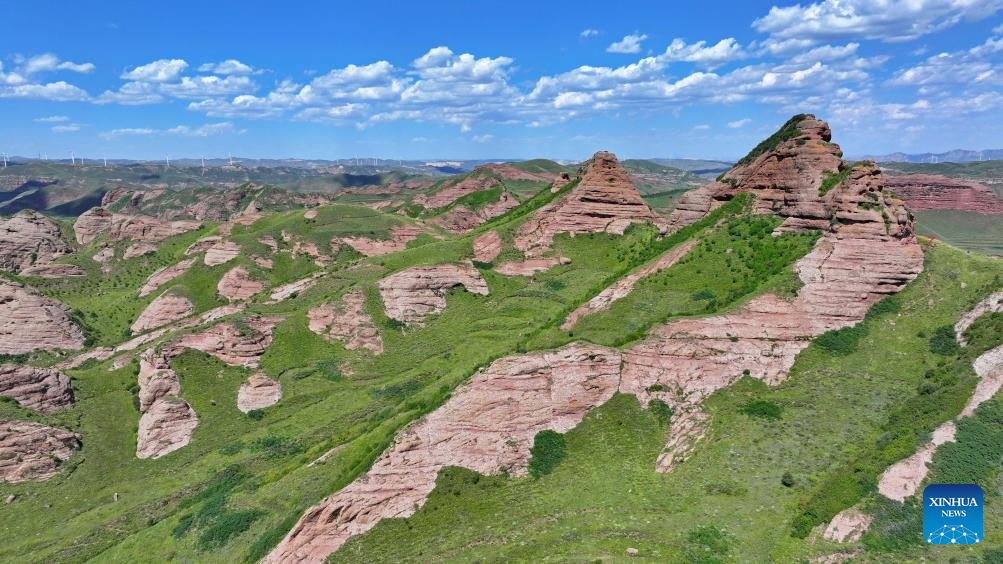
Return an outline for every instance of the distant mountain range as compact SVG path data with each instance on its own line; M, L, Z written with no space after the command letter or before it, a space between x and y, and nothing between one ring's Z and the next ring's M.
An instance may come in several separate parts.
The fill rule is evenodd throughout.
M910 154L898 152L882 155L869 155L861 158L880 162L938 163L947 162L969 162L995 160L1003 159L1003 149L981 150L974 150L957 149L941 153L928 153Z

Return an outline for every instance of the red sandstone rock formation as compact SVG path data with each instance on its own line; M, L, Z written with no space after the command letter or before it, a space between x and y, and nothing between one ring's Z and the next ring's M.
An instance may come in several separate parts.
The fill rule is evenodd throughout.
M71 407L74 402L74 398L69 378L57 370L8 364L0 365L0 396L8 397L14 400L23 407L45 413L57 411Z
M437 209L445 207L462 197L472 193L493 188L502 184L497 177L482 170L478 167L475 171L470 173L462 179L453 179L445 181L443 188L428 197L423 206L428 209Z
M223 237L216 235L201 238L194 242L186 249L185 253L186 257L199 252L203 252L208 250L217 244L223 241Z
M970 211L985 214L1003 214L1003 199L998 198L990 188L982 184L949 178L940 175L924 174L910 174L906 175L885 175L885 186L903 199L912 211L947 209Z
M201 222L188 220L168 221L148 216L116 214L99 207L95 207L80 215L74 223L74 231L78 243L86 244L96 239L102 234L107 232L109 239L113 241L126 239L151 243L159 242L169 237L197 229L201 227Z
M360 236L350 237L336 237L331 241L335 251L344 243L365 256L378 256L390 253L402 251L406 248L407 243L417 238L423 231L420 227L409 224L401 224L391 227L391 237L387 239L374 239Z
M60 464L70 458L74 452L81 447L81 442L78 434L28 421L0 421L0 483L14 483L32 480L42 480L50 478L58 472Z
M379 287L385 310L387 316L402 322L420 324L427 316L443 311L446 306L445 292L454 287L463 286L469 292L485 296L489 294L488 286L478 270L469 263L464 264L446 264L423 267L414 267L398 272L379 281Z
M274 289L270 295L272 302L279 302L290 298L311 288L316 283L317 279L325 274L322 272L317 272L305 278L281 286Z
M56 259L73 251L62 239L59 226L44 216L32 210L24 210L8 219L0 219L0 270L17 273L36 265L46 265Z
M153 300L130 327L133 334L139 334L174 322L191 315L194 311L194 305L186 298L175 294L165 293Z
M140 407L141 416L137 433L136 457L142 459L156 459L181 448L190 443L195 429L198 424L198 418L193 408L180 398L181 389L179 377L170 367L168 357L156 354L153 350L149 350L140 355L140 368L138 376Z
M129 246L124 252L123 259L127 260L145 255L154 253L157 251L157 247L149 243L141 242Z
M491 262L500 254L503 243L500 237L496 231L489 231L477 237L472 242L474 257L477 261L484 262Z
M440 226L453 233L460 233L468 231L494 218L502 215L520 204L517 198L507 191L503 191L498 201L490 203L476 210L472 210L466 206L458 205L442 216L433 218L430 222Z
M290 562L320 562L351 537L365 532L382 519L408 517L421 507L434 487L438 471L445 466L461 466L487 475L506 471L516 476L525 475L533 439L538 432L547 429L564 432L576 426L589 409L608 400L616 390L619 376L620 356L617 351L595 346L570 345L558 350L505 358L495 362L458 389L444 406L400 433L393 446L380 457L365 475L308 511L266 561L271 563Z
M247 381L240 386L238 393L237 406L240 411L246 413L250 411L269 407L277 403L282 398L282 388L280 383L260 373L255 373L249 377Z
M240 255L240 248L237 243L230 241L221 241L216 243L207 250L204 256L204 263L208 266L214 266L224 264Z
M339 304L326 303L308 311L309 326L310 330L329 339L335 339L344 343L345 348L350 350L365 349L375 354L380 354L384 351L382 339L372 319L365 311L365 296L360 290L345 293Z
M230 301L238 301L248 299L261 291L265 288L265 284L258 280L252 279L249 275L246 268L242 266L238 266L227 272L219 281L217 285L217 290L220 295Z
M247 317L242 323L220 323L201 332L182 336L165 350L165 354L171 357L181 353L184 347L202 351L215 357L227 364L233 366L257 367L261 356L271 342L273 328L283 320L282 316L258 316Z
M87 244L95 240L103 233L110 229L113 217L112 213L101 207L95 207L81 214L76 220L73 227L76 240L79 244Z
M649 209L630 180L629 176L612 153L599 151L579 169L580 181L571 191L533 213L521 227L515 241L515 247L531 256L538 256L547 250L558 233L596 233L605 232L620 234L632 223L651 223L662 226L664 221Z
M570 259L563 257L548 257L546 258L534 258L513 262L506 262L495 268L495 271L501 274L509 276L531 276L537 273L546 271L555 266L560 265L566 265L571 263Z
M181 261L174 265L162 268L153 273L139 290L139 296L144 297L150 294L161 286L185 273L195 263L195 258Z
M69 349L76 350L83 348L84 336L81 330L69 317L69 308L63 304L45 297L25 285L0 278L0 354L21 354L41 350Z
M25 268L20 272L21 276L30 277L55 278L59 278L75 276L85 276L86 272L77 265L69 264L50 263L48 264L38 264Z
M628 275L609 286L586 303L572 311L560 327L563 331L570 329L576 324L578 319L585 315L608 309L613 302L627 296L641 279L670 267L689 252L698 242L697 240L690 240L669 250L654 262Z

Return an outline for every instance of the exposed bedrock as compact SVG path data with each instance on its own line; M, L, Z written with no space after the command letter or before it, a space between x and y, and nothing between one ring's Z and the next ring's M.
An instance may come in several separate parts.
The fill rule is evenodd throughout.
M885 180L886 186L904 199L909 208L914 211L950 209L969 211L985 214L1003 214L1003 201L988 187L979 183L949 178L940 175L922 174L909 174L907 175L886 175Z
M246 300L265 289L265 284L261 281L251 278L246 268L241 265L232 269L222 276L217 285L218 294L230 301L235 301Z
M0 270L17 273L36 265L45 265L60 257L71 253L72 249L62 240L59 226L43 215L31 210L22 210L9 219L0 219ZM39 275L37 274L23 273L27 275Z
M186 297L169 293L165 293L153 300L131 326L132 333L137 334L161 327L187 317L194 312L194 305Z
M482 262L491 262L499 255L502 249L503 242L499 234L495 231L489 231L480 235L473 240L472 244L475 260Z
M447 305L445 297L446 292L453 287L462 286L469 292L485 296L490 293L486 282L478 270L469 263L459 264L445 264L432 266L414 267L398 272L379 281L379 288L387 316L402 322L411 323L421 323L427 316L442 312Z
M309 328L313 332L344 343L345 348L350 350L365 349L374 354L381 354L383 350L383 341L372 319L365 310L365 297L361 291L357 290L344 294L339 302L322 304L308 312Z
M140 367L138 376L139 392L139 405L141 416L137 433L137 443L136 454L139 459L158 458L183 447L190 443L198 421L195 411L189 404L180 398L181 390L180 379L171 368L167 357L149 350L140 355Z
M416 239L424 231L420 227L408 224L392 226L390 238L386 239L376 239L362 236L342 237L336 237L331 241L335 251L342 245L346 245L366 256L378 256L404 250L408 242Z
M71 407L74 402L74 398L69 377L58 370L49 368L40 368L24 365L2 364L0 368L0 396L8 397L14 400L23 407L45 413L57 411Z
M88 244L106 232L110 241L129 240L155 243L170 237L200 228L202 223L198 221L184 220L169 221L149 216L117 214L97 206L80 215L74 223L74 231L78 244Z
M144 297L150 294L161 286L174 279L184 274L194 264L195 258L180 261L173 265L162 268L153 273L146 281L139 291L139 296Z
M199 332L181 336L174 341L165 351L166 355L172 357L183 352L184 347L199 350L215 357L228 365L256 368L262 355L272 341L272 332L275 326L283 320L283 316L267 316L255 315L241 321L221 323Z
M272 406L282 399L282 387L280 383L260 373L255 373L248 377L247 381L241 385L238 391L237 404L238 409L244 413Z
M0 354L21 354L41 350L50 350L61 349L78 350L84 347L84 336L81 330L69 317L70 310L66 305L41 295L37 291L25 285L0 278Z
M32 480L42 480L50 478L58 473L61 463L69 459L75 451L82 447L79 434L29 421L0 421L0 482L14 483Z

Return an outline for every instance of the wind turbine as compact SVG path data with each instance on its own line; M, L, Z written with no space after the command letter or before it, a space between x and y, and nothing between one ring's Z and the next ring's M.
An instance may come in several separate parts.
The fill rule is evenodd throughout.
M103 159L104 168L107 169L107 160L106 155Z
M203 155L201 159L202 176L206 175L205 174L206 169L205 164L205 159Z
M4 151L3 156L3 168L7 168L7 155Z
M75 156L73 151L71 151L71 166L76 166Z
M170 164L169 155L165 155L165 159L166 163L165 170L170 168Z

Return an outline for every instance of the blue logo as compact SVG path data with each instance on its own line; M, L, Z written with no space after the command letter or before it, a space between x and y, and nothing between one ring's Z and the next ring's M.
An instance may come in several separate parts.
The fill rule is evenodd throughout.
M923 516L924 541L929 544L979 544L983 537L983 490L976 484L931 484L924 489L923 498L924 507Z

